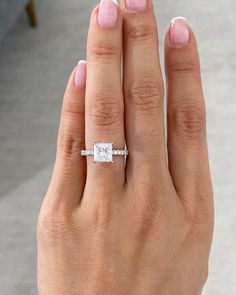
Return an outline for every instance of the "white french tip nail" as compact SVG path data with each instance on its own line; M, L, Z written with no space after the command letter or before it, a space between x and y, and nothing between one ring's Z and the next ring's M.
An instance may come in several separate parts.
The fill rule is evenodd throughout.
M114 4L118 6L118 4L117 0L112 0ZM100 4L102 2L106 2L108 0L100 0Z
M88 62L85 60L81 60L77 63L80 64L86 64Z
M185 17L179 16L178 17L174 17L171 21L171 23L172 25L175 21L179 20L183 20L187 22L187 19Z

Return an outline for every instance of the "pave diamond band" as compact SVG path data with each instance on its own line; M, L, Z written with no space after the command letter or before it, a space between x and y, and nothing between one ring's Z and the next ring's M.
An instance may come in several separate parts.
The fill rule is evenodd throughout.
M82 150L81 152L81 156L93 156L94 158L94 162L98 163L107 162L113 162L113 156L128 156L128 150L126 149L120 150L122 149L113 149L113 144L111 143L94 143L93 145L94 149Z
M115 156L128 156L128 150L112 150L112 155ZM94 156L94 150L82 150L81 152L81 156Z

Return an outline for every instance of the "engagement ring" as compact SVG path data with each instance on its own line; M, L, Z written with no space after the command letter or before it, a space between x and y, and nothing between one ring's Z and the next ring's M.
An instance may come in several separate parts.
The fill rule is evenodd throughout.
M128 156L128 150L126 149L121 150L119 149L113 149L113 143L93 143L93 150L82 150L81 152L81 156L93 156L94 158L94 162L97 163L108 163L113 162L113 156Z

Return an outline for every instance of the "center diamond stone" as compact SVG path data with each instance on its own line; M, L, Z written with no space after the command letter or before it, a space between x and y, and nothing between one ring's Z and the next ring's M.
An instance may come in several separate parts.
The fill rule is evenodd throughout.
M94 162L113 162L113 150L112 152L113 147L112 143L94 143Z

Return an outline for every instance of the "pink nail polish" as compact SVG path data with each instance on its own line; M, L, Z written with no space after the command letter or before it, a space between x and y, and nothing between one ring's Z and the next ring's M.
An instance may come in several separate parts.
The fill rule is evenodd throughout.
M142 11L146 9L147 7L147 0L126 0L126 6L128 10L135 11Z
M113 27L116 25L118 17L118 5L116 0L101 0L100 3L98 14L98 22L101 26L108 27Z
M82 60L81 61L80 60L76 69L74 80L75 86L79 88L81 88L85 87L86 81L86 70L87 66L86 61Z
M187 45L189 43L190 39L190 34L188 25L186 19L182 17L177 17L173 19L172 19L170 27L169 35L170 37L170 41L173 47L183 47Z

